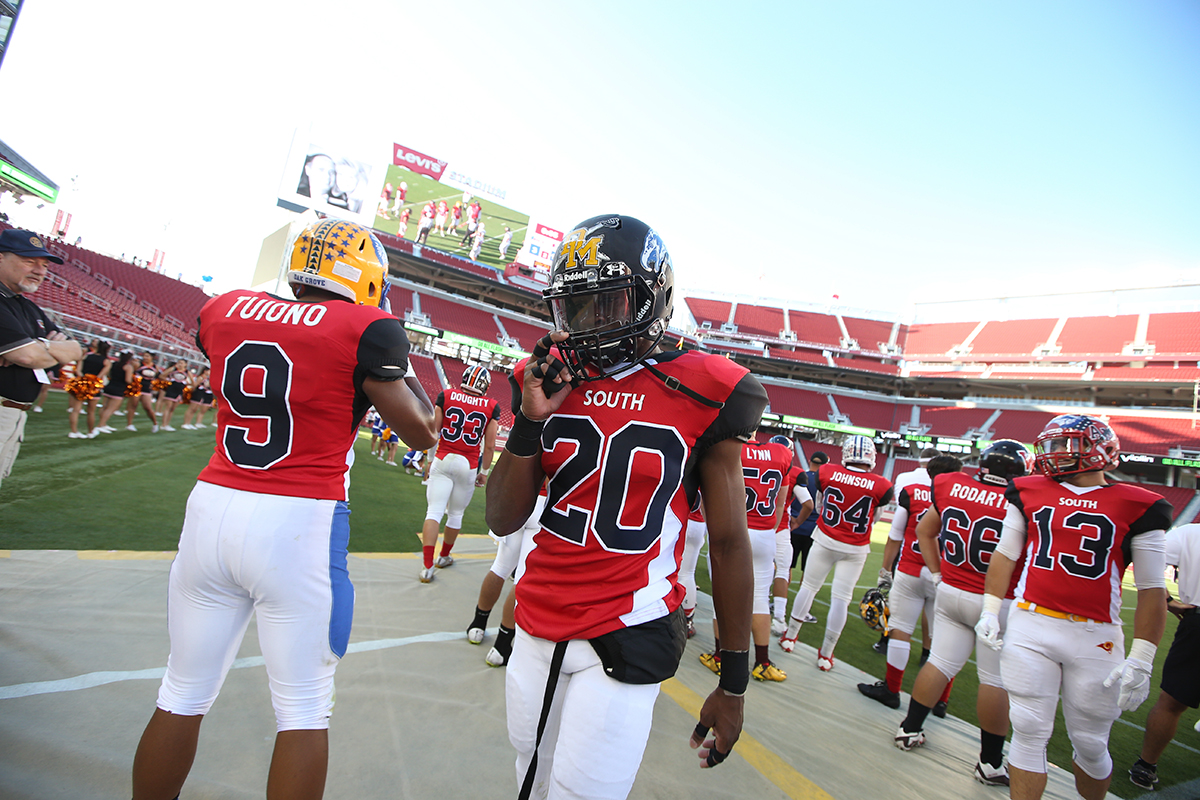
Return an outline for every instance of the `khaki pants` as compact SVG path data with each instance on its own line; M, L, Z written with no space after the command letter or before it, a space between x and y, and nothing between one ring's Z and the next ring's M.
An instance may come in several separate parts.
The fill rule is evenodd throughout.
M4 407L0 407L0 482L11 473L12 466L18 454L23 437L24 428L28 412L22 410Z

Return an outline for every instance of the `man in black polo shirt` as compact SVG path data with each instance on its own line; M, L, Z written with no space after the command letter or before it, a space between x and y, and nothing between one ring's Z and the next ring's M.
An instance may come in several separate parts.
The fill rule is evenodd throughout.
M49 382L46 370L57 365L73 362L83 357L80 345L60 332L39 307L24 296L37 290L46 276L49 262L63 263L62 259L48 251L39 236L27 230L11 229L0 233L0 482L9 475L22 441L27 412L37 398L42 385Z

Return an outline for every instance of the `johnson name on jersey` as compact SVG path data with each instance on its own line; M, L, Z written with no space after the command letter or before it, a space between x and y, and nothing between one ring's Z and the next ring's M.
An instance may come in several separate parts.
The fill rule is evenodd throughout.
M1169 502L1150 490L1129 484L1106 484L1078 494L1058 481L1039 475L1014 479L1007 492L1007 500L1021 510L1027 524L1025 562L1016 591L1018 598L1037 605L1103 622L1120 623L1122 574L1132 559L1131 538L1148 531L1169 529L1174 512Z
M443 413L437 448L439 458L451 453L463 455L469 462L472 470L478 467L487 427L491 420L498 420L501 410L498 401L489 397L476 395L457 389L449 389L438 394L436 405Z
M788 447L776 443L755 441L743 445L742 459L746 496L747 522L749 528L756 530L775 530L778 504L788 502L786 494L788 476L792 471L793 451Z
M766 402L765 390L746 369L725 358L687 350L653 356L645 362L723 407L711 408L669 387L642 364L616 375L589 382L572 390L556 413L547 420L542 435L542 467L548 478L548 497L522 579L517 585L517 622L533 635L553 641L595 637L621 627L656 619L678 608L685 592L677 579L689 509L698 495L698 462L711 446L730 437L745 440L757 428ZM519 396L524 362L513 372L514 392Z
M987 570L992 554L998 545L1007 508L1003 487L996 485L986 485L960 472L937 475L933 482L932 505L940 516L941 528L939 535L942 577L945 583L971 593L982 594ZM1005 596L1012 597L1012 585Z
M846 544L857 546L869 546L871 529L876 510L891 501L893 495L891 481L877 474L852 470L831 463L822 464L818 472L818 488L821 494L822 508L818 523L819 530L833 539Z
M407 371L409 344L399 319L375 307L337 300L315 303L286 300L261 292L238 290L210 299L200 313L197 343L211 362L211 384L218 401L216 448L199 480L249 492L346 501L355 436L370 403L362 390L363 379L399 380ZM312 354L317 341L321 350L320 358Z

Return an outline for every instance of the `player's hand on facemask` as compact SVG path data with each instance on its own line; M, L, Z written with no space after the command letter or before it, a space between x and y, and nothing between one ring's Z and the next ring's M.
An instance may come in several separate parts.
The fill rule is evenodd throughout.
M562 405L573 386L574 376L564 362L551 349L552 345L565 341L570 335L563 331L554 331L539 340L534 348L525 373L521 406L522 415L531 420L538 421L546 419Z

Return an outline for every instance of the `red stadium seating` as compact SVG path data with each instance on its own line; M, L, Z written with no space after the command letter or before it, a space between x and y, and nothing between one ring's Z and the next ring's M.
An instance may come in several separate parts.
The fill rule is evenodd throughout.
M1170 354L1195 358L1200 352L1200 312L1181 312L1179 313L1156 313L1149 316L1146 335L1147 343L1155 345L1155 356L1160 357L1165 354Z
M1057 319L1035 319L1031 320L999 320L989 321L971 343L971 358L976 359L987 357L1027 357L1040 345L1045 344L1057 323Z
M1161 495L1172 504L1174 511L1174 521L1175 525L1186 524L1192 519L1182 519L1180 516L1186 507L1196 495L1196 491L1192 489L1149 484L1138 484Z
M1162 455L1167 455L1172 447L1179 447L1193 451L1200 451L1200 427L1193 429L1191 420L1175 418L1131 417L1118 416L1114 414L1109 419L1111 425L1118 436L1123 451Z
M1184 366L1178 367L1149 365L1143 368L1125 367L1102 367L1095 370L1093 380L1100 381L1147 381L1181 383L1194 381L1200 378L1200 368L1193 366Z
M551 326L549 322L536 325L501 316L501 320L507 333L518 340L522 349L531 352L536 342L548 332Z
M795 416L824 421L828 421L832 410L826 394L792 387L786 387L768 383L764 385L770 401L770 412Z
M1060 349L1059 357L1101 357L1107 355L1120 355L1125 345L1133 341L1136 331L1138 315L1123 315L1110 317L1075 317L1068 319L1056 342Z
M728 322L729 315L732 303L727 301L711 300L700 298L686 298L686 302L696 321L697 327L703 327L704 322L709 322L712 329L719 330L722 325Z
M492 343L497 343L500 333L491 314L487 312L442 298L429 293L418 292L422 312L428 315L433 326L441 329L448 330Z
M834 362L838 367L855 370L878 373L895 376L899 375L900 369L898 365L892 364L886 364L866 357L850 358L834 357Z
M828 360L821 354L813 351L799 350L790 350L783 347L774 346L768 349L767 357L793 361L816 364L824 366L828 366Z
M892 322L843 316L843 321L850 337L858 342L860 349L866 351L879 352L889 341L894 324Z
M785 324L783 309L739 303L735 311L734 322L738 327L738 333L774 338L779 338Z
M928 358L945 358L951 349L967 338L978 324L974 322L955 322L951 323L927 323L912 325L903 334L902 348L906 358L912 360L919 357Z
M956 438L964 438L970 430L977 429L984 424L995 410L985 408L967 409L952 407L936 407L922 406L920 413L920 423L930 425L929 434L937 436L946 436Z
M1046 412L1038 411L1014 410L1003 410L992 428L992 439L1010 438L1025 443L1032 443L1048 422L1054 415Z
M796 335L797 341L828 345L835 348L841 346L842 333L835 317L827 314L796 310L788 310L791 331Z
M798 441L805 455L805 459L811 468L810 460L813 454L819 451L825 453L829 458L831 464L841 464L841 446L832 444L824 444L816 442L803 440Z
M840 411L849 417L852 425L890 431L898 431L901 423L909 421L910 405L899 406L890 402L838 395L834 399Z
M443 388L439 378L433 358L413 353L411 357L411 363L419 381L431 401L434 401Z

